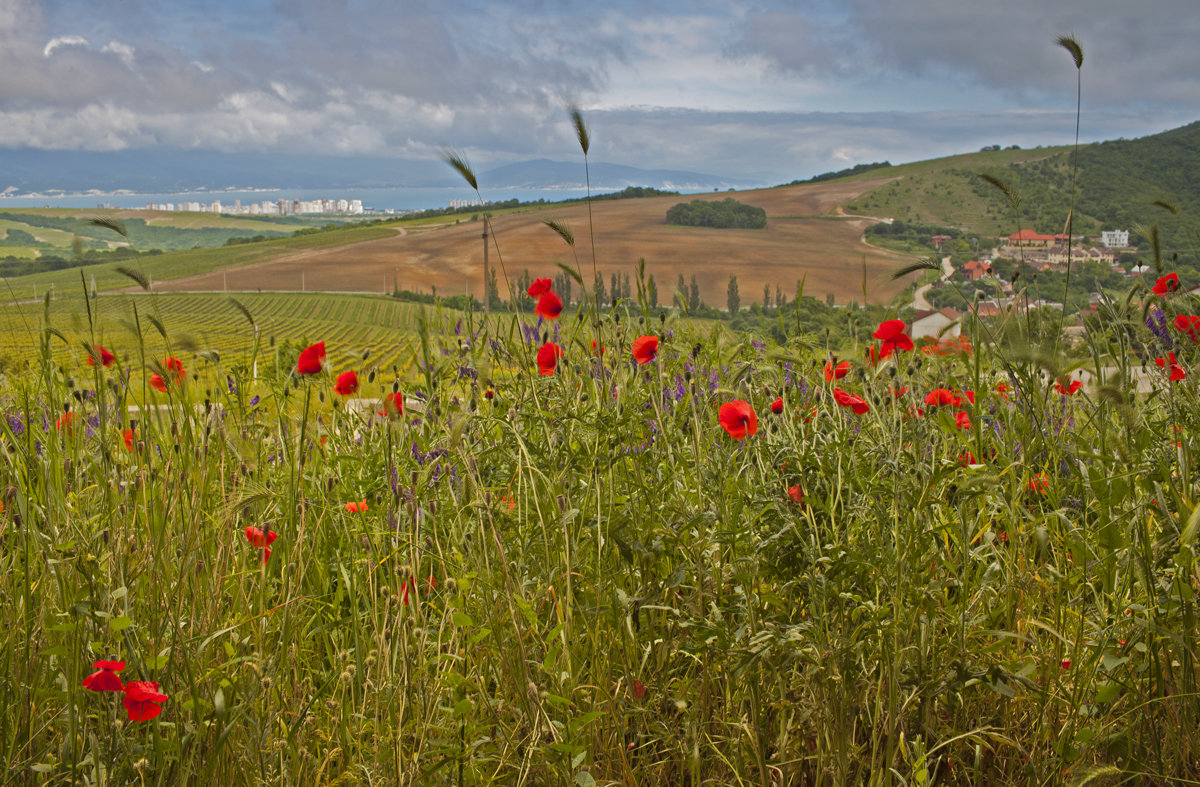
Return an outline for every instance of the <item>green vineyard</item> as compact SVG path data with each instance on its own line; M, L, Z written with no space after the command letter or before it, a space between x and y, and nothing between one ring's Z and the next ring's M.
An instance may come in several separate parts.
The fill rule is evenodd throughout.
M380 296L287 293L239 294L235 299L225 294L102 295L92 300L95 341L114 351L122 366L138 367L143 345L147 360L171 353L187 360L188 356L217 353L225 366L248 359L258 333L260 370L273 363L277 348L284 343L302 346L307 342L324 341L329 349L329 361L334 368L361 366L364 352L369 352L370 367L406 374L420 350L416 330L422 309L433 319L436 307L396 301ZM84 364L90 335L87 307L82 297L9 305L0 316L0 334L3 338L0 368L11 369L37 356L47 327L53 329L48 342L53 360L69 368ZM253 324L236 304L244 306Z

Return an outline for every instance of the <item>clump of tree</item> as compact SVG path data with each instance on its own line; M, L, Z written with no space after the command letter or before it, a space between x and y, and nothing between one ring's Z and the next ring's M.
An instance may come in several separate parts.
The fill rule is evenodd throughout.
M893 166L886 160L881 162L865 163L857 164L851 167L836 171L826 172L812 177L806 180L797 179L786 185L796 185L821 182L849 176L857 174L875 169Z
M719 201L694 200L689 203L679 203L667 211L666 222L671 225L720 228L761 229L766 227L766 213L764 209L742 203L732 198Z

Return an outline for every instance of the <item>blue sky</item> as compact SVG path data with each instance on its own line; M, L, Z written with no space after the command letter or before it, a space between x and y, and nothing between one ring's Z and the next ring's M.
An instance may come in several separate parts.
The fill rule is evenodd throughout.
M973 150L987 144L1031 146L1069 142L1074 135L1075 67L1054 38L1073 33L1084 46L1082 134L1088 140L1141 136L1200 118L1200 19L1193 0L1005 0L838 0L655 2L331 0L193 0L183 3L136 0L0 0L0 149L125 150L145 147L435 158L447 147L465 152L478 168L538 157L563 159L579 155L563 107L577 102L593 130L592 159L642 167L684 169L776 183L870 160L908 161Z

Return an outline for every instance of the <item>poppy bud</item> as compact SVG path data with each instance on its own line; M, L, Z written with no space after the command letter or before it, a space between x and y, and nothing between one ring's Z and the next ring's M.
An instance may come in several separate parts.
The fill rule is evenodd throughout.
M361 356L363 361L366 361L369 357L370 353L370 349L367 349L362 352Z
M375 371L371 370L368 374L367 378L369 383L373 382L375 377Z

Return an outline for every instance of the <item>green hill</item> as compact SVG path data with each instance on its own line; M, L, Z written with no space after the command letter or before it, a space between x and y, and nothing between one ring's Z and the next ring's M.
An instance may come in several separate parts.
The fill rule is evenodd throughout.
M847 212L960 228L985 236L1009 234L1019 226L1045 233L1062 232L1070 208L1072 147L1062 146L1045 148L994 150L896 166L875 167L852 178L895 178L845 206ZM1096 235L1103 229L1135 229L1158 222L1166 247L1191 247L1187 242L1200 228L1200 121L1168 132L1132 140L1117 140L1080 146L1078 165L1078 186L1074 230L1075 234ZM1015 216L1005 196L978 176L986 172L1011 185L1020 197L1020 214ZM1180 209L1176 216L1153 204L1159 200Z

